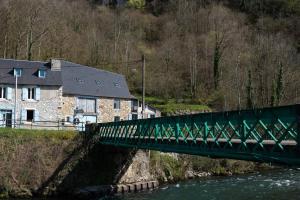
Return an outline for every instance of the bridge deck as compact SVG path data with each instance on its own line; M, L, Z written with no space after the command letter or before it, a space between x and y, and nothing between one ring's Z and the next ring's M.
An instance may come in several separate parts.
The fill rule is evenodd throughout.
M175 142L177 139L174 137L169 137L171 138L165 137L156 137L150 136L152 137L147 137L143 138L143 140L148 141L156 141L154 140L164 141ZM178 140L182 142L197 143L201 143L205 141L203 138L198 138L194 140L195 139L190 138L186 138L186 140L183 138L178 138ZM297 146L297 142L293 140L285 140L280 142L280 144L284 146ZM213 143L217 142L222 143L227 143L229 142L225 139L221 138L217 140L211 138L207 138L206 142ZM118 140L135 139L140 139L140 137L138 136L131 136L127 137L123 136L118 137ZM273 140L263 140L262 139L261 144L270 145L274 145L277 143ZM249 139L245 140L246 145L247 144L257 144L259 143L255 140L253 139ZM236 144L238 144L242 143L241 139L231 139L230 142Z

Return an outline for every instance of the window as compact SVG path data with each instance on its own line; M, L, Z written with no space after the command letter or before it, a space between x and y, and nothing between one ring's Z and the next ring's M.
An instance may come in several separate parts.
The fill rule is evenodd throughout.
M132 101L131 105L132 103L131 108L132 112L137 112L138 110L138 101L136 100L132 100Z
M114 99L114 109L120 109L120 99Z
M150 114L150 118L155 118L155 115L154 114Z
M132 114L132 120L137 120L138 118L138 114Z
M34 120L34 110L27 110L27 116L26 121L30 122Z
M30 109L22 109L21 112L21 120L24 121L30 122L35 121L37 121L38 123L39 119L39 114L38 110Z
M116 122L120 121L120 116L114 116L114 122Z
M35 100L39 101L40 99L41 93L41 89L38 87L25 87L23 88L22 89L22 99L23 101L30 100Z
M6 95L7 91L5 87L0 87L0 99L5 99L6 97Z
M14 76L21 77L22 73L22 69L20 68L14 68Z
M46 78L46 70L42 69L41 68L38 72L38 77L41 78Z
M28 99L35 99L35 88L27 88L28 90Z
M83 110L83 112L96 113L96 99L86 98L78 98L78 104L77 106L79 110Z

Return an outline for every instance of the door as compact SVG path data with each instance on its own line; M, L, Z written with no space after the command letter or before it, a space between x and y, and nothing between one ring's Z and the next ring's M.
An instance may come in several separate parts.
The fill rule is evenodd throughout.
M10 110L0 110L0 127L12 127L12 111Z
M7 114L6 112L6 124L5 122L6 127L10 127L11 129L12 125L12 112L8 112Z

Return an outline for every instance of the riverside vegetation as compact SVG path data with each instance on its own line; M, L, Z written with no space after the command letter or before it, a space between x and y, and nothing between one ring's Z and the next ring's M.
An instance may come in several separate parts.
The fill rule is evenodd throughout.
M206 157L187 155L179 154L159 153L161 152L151 151L151 173L158 179L160 183L164 183L177 182L183 180L189 179L198 178L209 176L228 176L236 174L241 174L267 170L273 169L274 167L267 164L244 161L240 161L227 159L213 159Z
M6 198L10 197L19 198L24 198L36 196L70 195L74 189L94 185L105 185L114 183L115 176L124 165L119 161L123 158L127 159L129 154L123 153L113 159L111 155L103 156L99 153L105 151L103 146L99 146L93 147L93 137L89 137L70 131L21 130L21 129L2 129L0 131L0 198ZM162 183L168 183L186 179L212 175L228 175L240 173L245 173L263 169L270 169L269 166L250 162L221 159L212 159L203 157L161 153L151 150L150 159L150 174ZM114 150L116 155L118 150Z

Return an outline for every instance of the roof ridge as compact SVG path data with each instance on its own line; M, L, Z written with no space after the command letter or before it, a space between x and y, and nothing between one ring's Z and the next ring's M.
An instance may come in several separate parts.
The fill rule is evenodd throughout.
M49 62L43 61L39 61L25 60L16 59L6 58L0 58L0 60L14 61L19 62L25 62L23 61L28 62L35 62L44 63L44 64Z
M119 73L113 72L107 70L101 69L94 67L80 64L71 62L72 61L60 60L63 61L66 63L68 63L78 66L90 68L94 70L95 70L108 73L116 75L125 77L124 75ZM61 67L69 67L67 66L61 65L63 66Z

